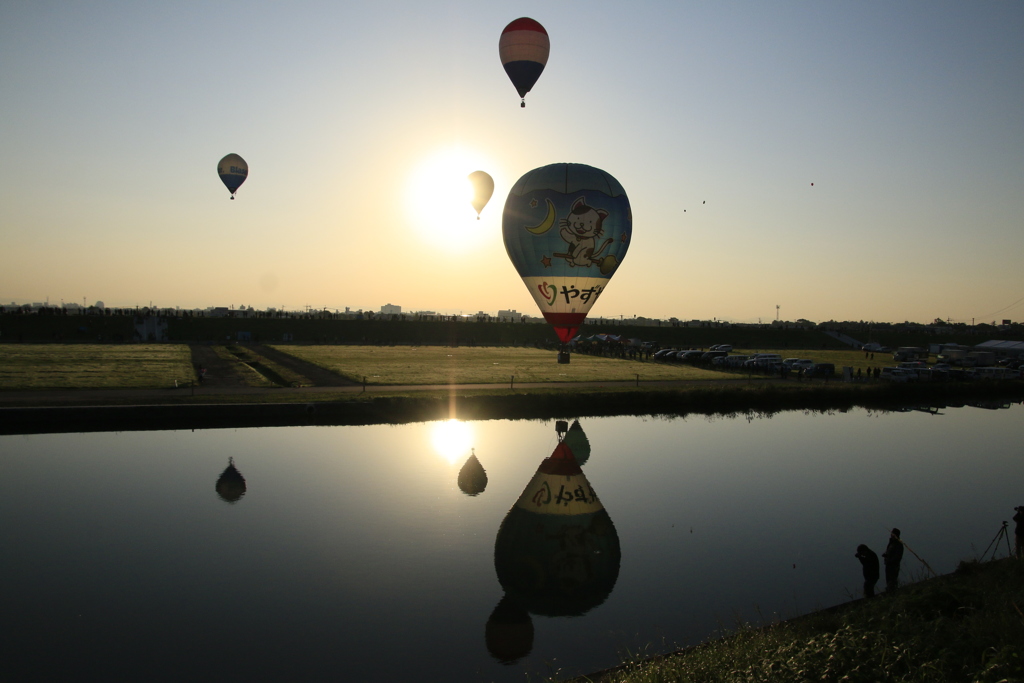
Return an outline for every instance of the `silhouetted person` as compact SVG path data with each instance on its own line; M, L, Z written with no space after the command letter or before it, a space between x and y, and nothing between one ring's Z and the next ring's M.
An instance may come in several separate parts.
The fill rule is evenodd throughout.
M1015 529L1015 554L1018 559L1024 559L1024 506L1019 506L1015 508L1016 513L1013 518L1016 524Z
M879 577L879 561L877 555L865 545L862 544L857 547L857 552L854 556L861 561L864 580L864 585L863 589L865 597L873 597L875 594L874 589Z
M886 548L883 555L885 569L886 587L887 592L895 590L898 586L900 566L904 550L903 544L900 540L900 530L897 528L893 528Z

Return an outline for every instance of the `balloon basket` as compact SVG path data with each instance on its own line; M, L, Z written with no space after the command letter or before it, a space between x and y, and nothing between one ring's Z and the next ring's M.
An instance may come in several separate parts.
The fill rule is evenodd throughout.
M558 351L557 362L559 364L570 364L570 353L567 351Z

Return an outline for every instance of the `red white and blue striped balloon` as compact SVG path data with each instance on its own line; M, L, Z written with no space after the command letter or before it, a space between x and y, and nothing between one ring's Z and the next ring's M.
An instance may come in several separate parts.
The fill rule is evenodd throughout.
M548 34L542 25L533 19L523 17L510 22L502 32L499 42L499 54L503 67L522 99L529 92L540 76L547 62L550 46ZM521 105L525 108L525 98Z

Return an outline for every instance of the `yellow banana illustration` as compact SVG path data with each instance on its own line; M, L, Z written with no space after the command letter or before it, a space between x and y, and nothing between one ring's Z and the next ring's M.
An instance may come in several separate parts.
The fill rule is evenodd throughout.
M550 199L546 199L547 209L547 215L545 219L541 224L532 227L528 226L523 226L530 232L537 235L546 233L554 225L556 218L556 211L553 203Z

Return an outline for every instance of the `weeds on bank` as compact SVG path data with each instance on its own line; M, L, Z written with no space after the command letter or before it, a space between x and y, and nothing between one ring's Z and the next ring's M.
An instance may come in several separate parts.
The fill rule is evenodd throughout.
M633 664L595 679L605 683L729 682L770 681L829 681L853 683L883 681L929 681L937 683L971 681L998 683L1024 680L1024 563L1010 559L990 563L964 562L955 574L900 589L896 592L853 604L841 611L820 613L759 629L744 628L730 636L651 662Z

